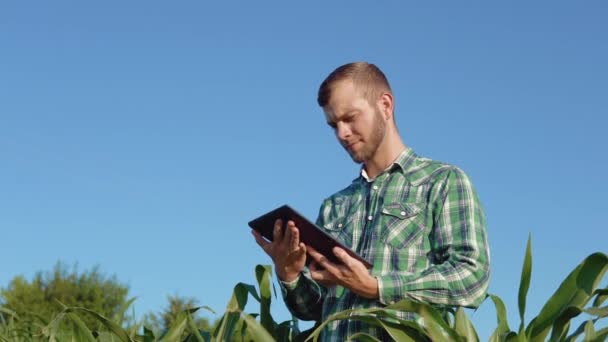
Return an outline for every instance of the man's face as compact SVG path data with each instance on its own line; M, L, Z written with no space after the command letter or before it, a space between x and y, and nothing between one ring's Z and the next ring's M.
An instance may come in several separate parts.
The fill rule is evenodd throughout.
M355 86L351 80L340 81L333 85L331 98L328 103L324 108L326 119L329 125L333 128L340 143L350 155L353 160L358 163L364 163L373 158L385 136L386 125L379 110L376 106L369 103L357 86Z

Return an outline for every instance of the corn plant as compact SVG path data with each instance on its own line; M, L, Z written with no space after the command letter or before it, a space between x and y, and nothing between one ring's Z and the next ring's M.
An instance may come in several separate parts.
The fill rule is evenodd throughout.
M0 307L0 341L103 341L141 342L206 341L290 341L317 340L326 325L335 320L358 320L382 329L395 341L480 341L476 329L462 308L436 307L427 303L405 300L385 307L347 310L332 315L306 332L300 332L295 318L278 324L270 313L270 306L273 295L272 272L271 266L257 265L255 271L257 286L241 283L237 284L222 316L211 329L203 329L196 326L193 314L199 310L214 311L205 306L189 309L180 313L169 330L157 336L150 330L138 323L126 328L122 327L124 313L134 300L130 300L114 317L108 318L94 311L80 307L65 307L51 321L47 321L33 313L24 318L9 309ZM608 256L603 253L594 253L585 258L566 278L541 309L539 313L526 324L526 300L531 278L532 266L531 239L528 238L518 294L519 324L517 331L511 329L507 319L507 311L503 302L498 296L490 294L486 298L496 306L497 325L488 341L492 342L529 341L574 341L581 338L585 341L605 341L608 336L608 328L596 329L597 322L608 316L608 305L604 305L608 296L608 288L598 288L608 268ZM360 332L348 337L350 341L380 341L377 337ZM91 331L83 321L83 315L93 316L100 324L102 329ZM418 318L414 321L404 320L395 315L396 311L415 312ZM259 305L259 313L249 313L244 310L251 296ZM574 330L570 331L573 319L583 314L590 316Z
M595 322L608 316L608 306L602 306L608 297L608 288L597 289L608 268L608 256L603 253L595 253L590 255L572 271L541 309L539 314L526 325L525 319L526 298L530 283L532 268L531 239L529 237L527 245L521 277L518 299L520 322L518 332L512 331L508 324L506 307L499 297L491 294L487 296L495 305L497 314L497 327L489 338L490 342L507 341L546 341L572 341L584 335L584 341L604 341L608 336L608 328L595 330ZM473 325L462 308L436 308L431 305L406 299L392 305L380 308L346 310L332 315L310 335L309 340L316 341L325 325L332 321L345 319L361 321L382 329L396 341L480 341ZM570 334L569 330L572 320L583 313L592 316ZM419 319L415 321L404 321L395 315L393 311L405 311L417 313ZM357 333L349 337L349 340L378 341L376 337L361 333ZM592 305L585 306L593 300Z

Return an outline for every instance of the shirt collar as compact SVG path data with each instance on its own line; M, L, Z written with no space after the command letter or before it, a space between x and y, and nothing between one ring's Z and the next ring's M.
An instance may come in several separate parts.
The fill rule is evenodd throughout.
M390 171L395 168L399 168L404 175L411 167L414 161L417 156L411 148L406 147L391 164L376 177L377 178L386 172ZM366 171L364 165L361 169L361 176L365 181L370 182L374 181L374 179L370 179Z

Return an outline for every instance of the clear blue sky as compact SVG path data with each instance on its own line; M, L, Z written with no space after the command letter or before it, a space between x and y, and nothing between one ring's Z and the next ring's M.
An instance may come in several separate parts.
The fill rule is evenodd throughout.
M347 61L366 60L381 66L392 84L397 104L396 119L405 142L420 155L456 164L469 173L485 206L492 257L491 291L506 300L512 329L518 328L517 292L526 239L532 233L534 264L527 319L531 319L572 268L593 251L607 251L608 163L606 132L608 121L608 5L603 1L565 2L402 2L398 1L216 2L191 1L161 2L6 1L0 4L0 256L0 287L19 273L31 278L37 270L49 270L59 260L86 268L99 264L102 270L129 284L138 314L163 307L168 294L191 296L221 312L237 282L254 282L253 266L271 262L250 237L247 220L287 202L314 220L321 201L357 176L358 168L336 142L315 102L318 85L331 70ZM493 307L489 301L471 316L485 340L496 325ZM274 309L278 319L288 319L281 301Z

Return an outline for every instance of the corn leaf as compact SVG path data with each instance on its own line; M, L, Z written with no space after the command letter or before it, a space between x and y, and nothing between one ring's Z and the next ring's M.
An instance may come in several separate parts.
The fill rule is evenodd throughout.
M596 339L599 341L605 341L608 336L608 327L601 329L597 331L596 332Z
M520 325L519 329L520 335L524 331L525 323L525 316L526 300L527 294L530 284L532 268L531 240L531 233L528 239L522 271L518 296L518 305L520 317Z
M532 321L526 329L526 334L535 340L544 340L548 334L549 331L557 319L568 307L575 306L582 310L587 302L591 299L595 289L603 277L608 267L608 255L601 253L595 253L589 256L570 273L550 299L546 302L538 316Z
M169 342L174 341L179 341L186 328L188 324L188 314L184 311L179 313L172 326L162 338L161 341L165 341Z
M248 294L250 294L260 303L260 299L254 286L247 284L242 283L238 283L234 288L233 295L229 302L227 306L227 311L243 311L248 301Z
M266 329L256 320L251 316L245 315L243 317L247 324L247 331L253 340L254 341L274 341L274 339Z
M582 311L581 309L575 306L571 306L567 308L558 316L553 325L551 334L550 341L562 341L567 335L570 325L572 319L580 314Z
M479 342L479 338L471 322L468 318L462 307L459 307L456 312L455 317L454 326L456 333L462 337L468 342Z
M503 340L511 331L509 326L506 308L504 303L499 297L495 295L489 294L488 296L493 302L495 306L497 315L497 321L498 325L491 336L490 339L491 342L503 341Z
M607 299L608 299L608 286L607 288L601 289L597 289L594 294L596 295L593 305L594 307L598 307L602 305L603 302Z
M86 325L76 314L70 312L65 315L74 323L76 328L74 332L78 336L77 340L80 341L87 340L85 341L95 342L96 340Z
M608 306L605 306L600 308L596 307L591 307L584 310L584 312L585 312L593 316L598 316L598 318L603 318L608 316Z
M591 320L589 320L585 323L584 328L585 336L583 341L594 341L596 337L594 326L594 322Z
M435 341L442 340L447 340L456 341L461 340L459 336L443 319L440 314L435 308L428 304L413 301L408 299L404 299L397 303L387 306L386 309L390 309L403 311L414 312L418 314L424 323L423 326L431 339Z
M228 341L232 339L241 319L241 311L231 312L230 311L225 313L222 319L222 323L214 333L213 338L217 341Z
M410 336L409 332L406 325L402 325L398 323L392 322L387 321L370 315L356 315L349 317L349 319L362 321L372 326L375 326L383 329L393 340L398 341L411 342L415 342L419 341Z
M204 342L206 341L200 333L198 328L195 323L190 312L188 312L187 317L187 322L189 327L191 331L190 337L189 339L193 341Z
M360 332L361 333L356 333L348 337L347 341L356 341L369 342L367 341L376 342L384 342L368 334Z
M271 278L272 270L271 266L257 265L255 269L256 277L259 285L260 295L260 321L263 327L269 332L274 332L276 324L270 313L271 297Z

